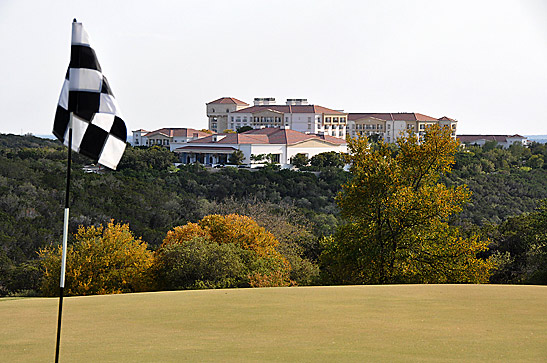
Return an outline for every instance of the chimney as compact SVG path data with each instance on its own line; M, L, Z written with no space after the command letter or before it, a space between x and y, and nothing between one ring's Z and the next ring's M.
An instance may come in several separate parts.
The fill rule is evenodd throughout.
M255 106L268 105L275 105L276 101L275 102L275 98L269 97L271 98L254 98L254 104Z
M308 105L308 100L306 99L287 99L286 101L286 105Z

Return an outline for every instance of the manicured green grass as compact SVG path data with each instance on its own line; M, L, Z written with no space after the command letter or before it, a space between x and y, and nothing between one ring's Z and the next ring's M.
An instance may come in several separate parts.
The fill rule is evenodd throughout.
M405 362L410 361L532 361L547 362L547 287L534 286L464 285L402 285L398 286L364 286L185 291L65 298L61 346L61 362L208 361L359 361ZM52 361L54 357L58 298L26 298L22 299L0 299L0 360L7 362L30 361Z

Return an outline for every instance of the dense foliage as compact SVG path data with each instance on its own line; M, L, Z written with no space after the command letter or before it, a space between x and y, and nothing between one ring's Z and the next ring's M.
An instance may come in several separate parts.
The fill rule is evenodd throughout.
M196 165L173 167L174 154L160 147L144 148L128 147L116 172L105 170L98 174L84 172L83 167L89 160L73 152L70 233L69 244L74 244L79 225L86 227L106 225L113 219L117 222L130 224L132 233L146 241L151 252L158 249L170 229L201 220L205 215L238 213L252 217L258 224L274 235L279 242L277 249L291 265L290 279L300 284L319 283L318 257L323 247L319 242L321 237L333 235L341 218L334 198L351 175L337 167L303 167L321 171L307 172L264 169L251 171L237 168L209 169ZM58 247L61 241L66 168L66 148L56 141L29 136L0 135L0 295L16 293L31 294L38 290L43 273L36 253L41 249ZM533 143L530 147L513 146L506 150L492 144L481 147L470 146L457 152L452 174L442 176L441 181L449 187L467 185L472 194L469 202L460 213L451 217L450 224L459 227L469 235L480 232L491 238L490 254L508 256L500 243L498 230L508 218L535 213L542 199L547 199L547 164L540 161L547 159L547 150L544 144ZM518 263L504 263L504 273L494 274L495 282L530 282L528 278L512 278L520 274ZM511 254L514 261L527 252ZM516 224L526 221L516 218Z

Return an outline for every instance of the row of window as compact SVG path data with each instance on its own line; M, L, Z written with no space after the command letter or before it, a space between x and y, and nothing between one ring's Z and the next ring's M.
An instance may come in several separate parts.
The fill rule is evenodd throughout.
M374 129L381 130L383 129L383 125L379 124L367 124L361 125L363 124L356 124L358 125L353 125L352 128L359 129Z
M334 123L339 123L337 122L343 123L347 122L345 117L325 117L325 121L326 123L330 123L332 119L333 124Z

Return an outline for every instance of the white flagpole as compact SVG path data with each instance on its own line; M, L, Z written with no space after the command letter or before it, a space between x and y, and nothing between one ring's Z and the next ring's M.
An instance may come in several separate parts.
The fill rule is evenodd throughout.
M72 122L73 114L71 111L69 125L68 146L67 176L65 200L64 219L63 230L62 253L60 283L60 288L57 333L55 362L58 363L59 359L60 339L62 316L62 310L64 293L66 260L68 233L69 211L70 179L71 165L72 135Z

